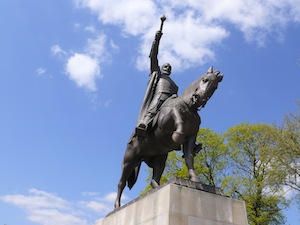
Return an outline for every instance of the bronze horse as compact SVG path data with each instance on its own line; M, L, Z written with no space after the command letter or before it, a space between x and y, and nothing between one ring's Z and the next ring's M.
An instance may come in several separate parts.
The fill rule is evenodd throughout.
M153 188L159 186L159 182L165 167L165 163L169 152L173 150L178 150L182 144L185 161L188 168L188 170L190 180L196 182L200 181L194 170L194 150L197 135L201 121L200 117L198 113L199 108L203 107L211 97L218 86L218 83L222 81L224 75L210 67L206 73L195 81L178 97L171 97L164 102L160 109L160 111L153 120L152 125L147 131L146 137L140 137L133 134L128 142L122 165L123 169L121 177L118 186L118 191L115 203L115 208L119 208L122 193L126 185L131 189L136 182L140 166L143 161L150 167L154 169L151 184Z

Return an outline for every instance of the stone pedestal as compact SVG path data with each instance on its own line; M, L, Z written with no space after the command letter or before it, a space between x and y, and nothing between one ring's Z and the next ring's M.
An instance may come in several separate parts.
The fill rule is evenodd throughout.
M125 205L119 209L112 212L105 218L94 225L248 225L247 220L244 202L232 199L224 195L220 189L219 189L185 180L176 178L167 184Z

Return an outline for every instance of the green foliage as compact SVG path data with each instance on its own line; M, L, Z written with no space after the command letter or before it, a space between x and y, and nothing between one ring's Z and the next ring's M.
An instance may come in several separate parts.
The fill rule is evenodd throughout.
M188 179L188 171L184 161L184 159L182 156L182 152L178 152L172 151L174 152L170 152L167 159L166 166L164 173L162 177L161 182L162 183L166 180L168 180L174 177L184 178Z
M286 207L288 203L283 194L282 186L277 185L277 180L273 178L273 165L275 162L274 157L277 150L277 143L272 136L276 133L276 127L263 124L251 125L247 123L243 123L229 129L225 134L228 150L230 155L229 168L231 176L226 177L223 181L223 187L232 197L240 199L246 202L246 206L249 224L257 225L272 224L283 224L285 220L282 209Z
M202 182L208 185L215 186L220 186L221 182L224 178L226 173L227 161L228 152L224 143L224 139L222 136L207 128L201 128L198 133L197 138L197 142L201 143L203 148L194 158L195 170L197 174L199 174L200 178Z
M285 115L284 122L283 126L279 127L277 133L274 133L274 137L278 144L277 158L276 159L277 164L275 164L277 173L273 175L281 181L281 183L300 193L300 102L297 102L298 112L296 113L290 113Z

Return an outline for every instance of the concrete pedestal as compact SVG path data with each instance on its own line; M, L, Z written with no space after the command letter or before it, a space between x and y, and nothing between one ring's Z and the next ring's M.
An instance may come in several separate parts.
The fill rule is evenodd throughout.
M247 220L244 202L232 199L224 195L220 189L211 187L185 180L177 178L167 184L127 204L111 213L105 218L94 225L248 225Z

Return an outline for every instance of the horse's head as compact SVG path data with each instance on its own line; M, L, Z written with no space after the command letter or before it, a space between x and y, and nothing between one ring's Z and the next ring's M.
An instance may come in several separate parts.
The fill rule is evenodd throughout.
M211 97L215 91L218 87L218 83L222 81L224 75L219 73L221 72L217 70L213 70L213 67L210 67L207 72L206 74L205 74L197 80L198 85L196 85L196 88L193 94L192 99L193 104L198 108L201 106L204 107L207 102Z
M213 67L210 67L206 73L197 80L189 87L184 91L183 95L189 96L189 104L192 104L195 108L204 107L207 102L211 97L217 88L218 87L218 83L222 81L224 75L219 73L221 72L217 70L213 70Z

